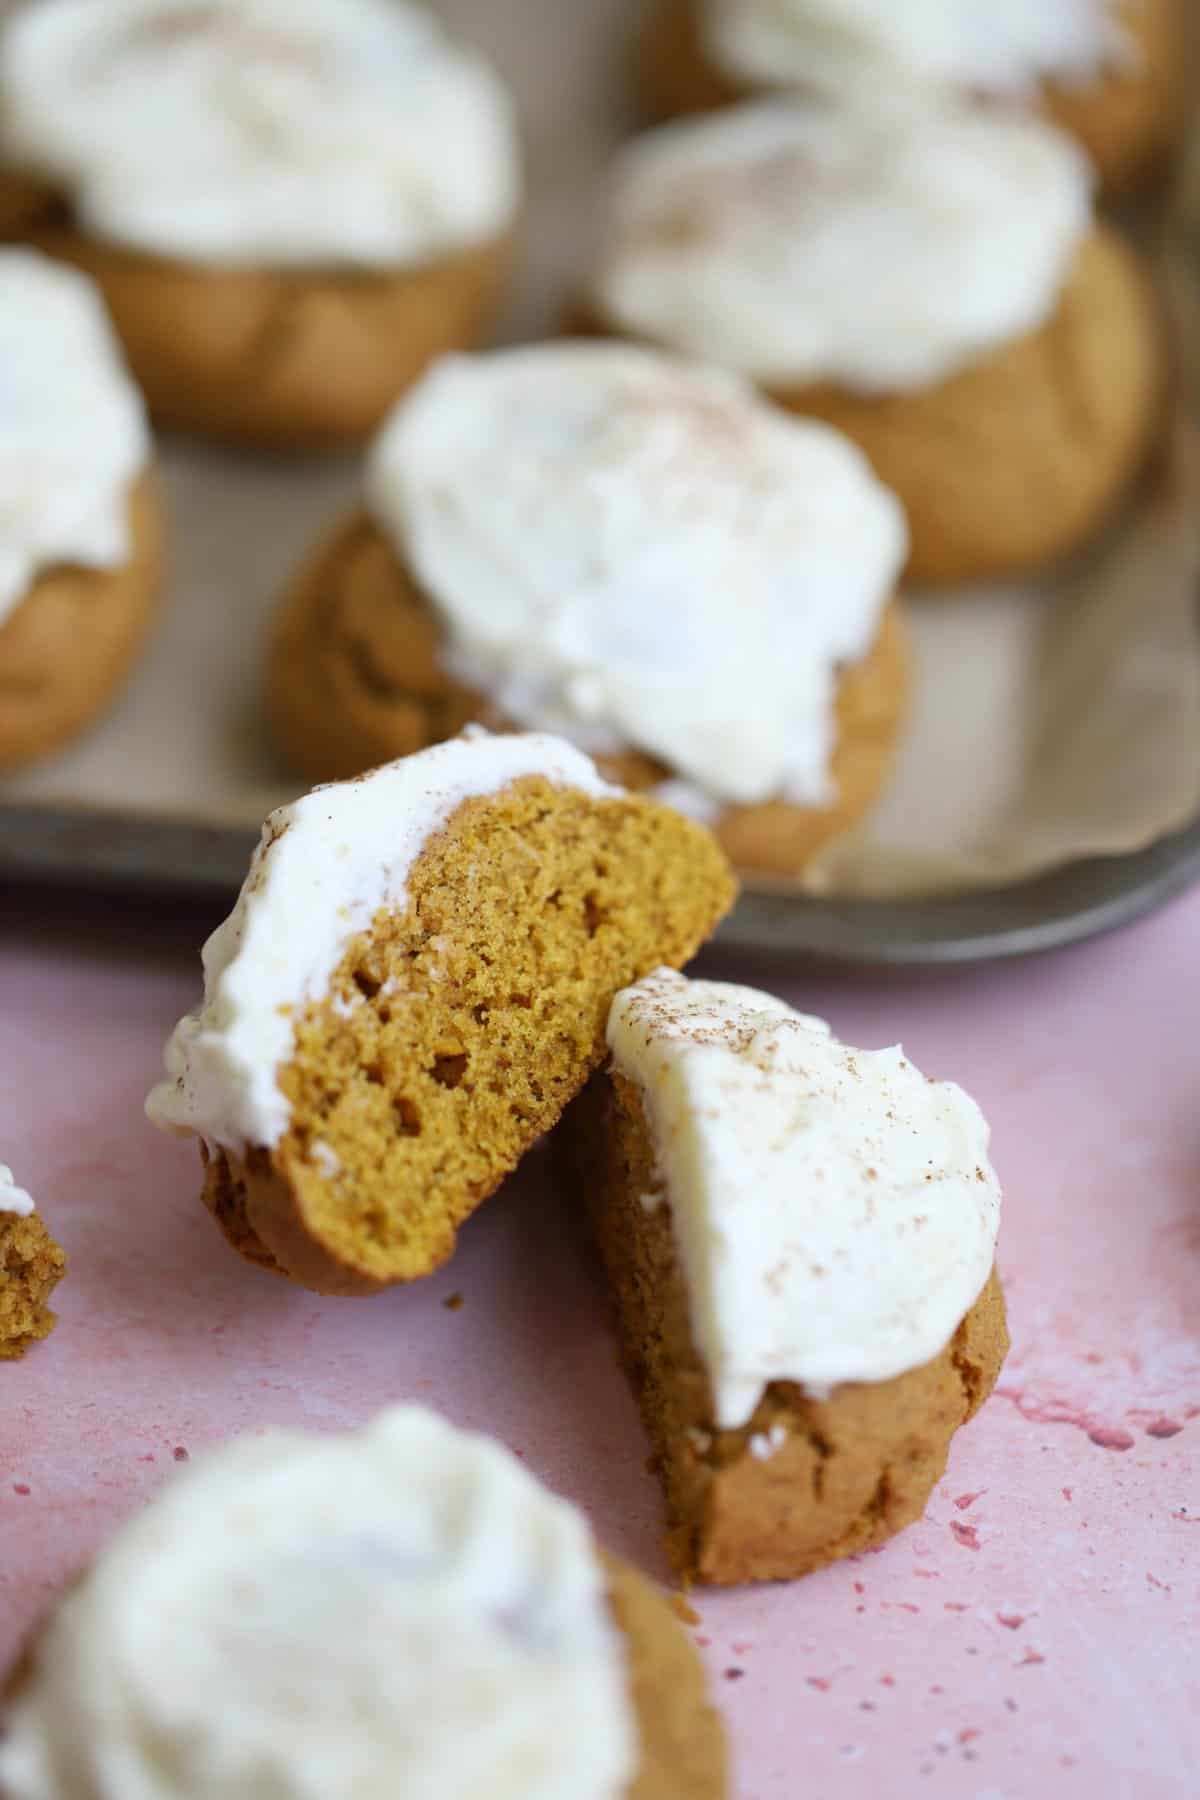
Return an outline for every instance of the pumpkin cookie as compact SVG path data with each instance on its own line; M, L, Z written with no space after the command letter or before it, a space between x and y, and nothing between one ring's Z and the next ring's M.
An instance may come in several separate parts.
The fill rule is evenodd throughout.
M48 1301L66 1269L66 1258L36 1211L31 1195L15 1185L11 1169L0 1163L0 1360L18 1360L33 1344L48 1337L57 1321Z
M0 770L20 765L65 745L107 707L126 679L151 622L160 587L163 527L141 397L129 379L99 297L86 279L25 250L0 251L0 331L5 372L0 419Z
M840 1045L825 1026L768 995L662 971L617 997L607 1030L613 1060L568 1113L557 1141L573 1192L586 1206L612 1290L619 1337L665 1484L673 1565L687 1579L718 1584L794 1578L886 1540L920 1516L945 1467L950 1440L990 1394L1008 1347L1004 1303L993 1265L1001 1195L987 1156L988 1130L975 1104L953 1084L928 1082L898 1049L865 1053Z
M364 1293L430 1273L452 1254L458 1228L556 1119L603 1057L605 1021L614 992L661 961L680 965L692 957L733 902L734 887L721 853L705 831L667 808L606 785L581 753L552 737L474 732L340 786L322 788L270 816L234 913L204 946L205 1003L181 1022L166 1049L167 1078L146 1103L155 1124L203 1140L206 1202L238 1251L320 1292Z
M1160 420L1165 380L1165 334L1135 252L1093 218L1086 163L1067 137L1040 122L943 107L905 121L880 121L814 104L762 102L662 130L632 146L618 167L604 248L587 289L585 324L735 370L789 411L823 420L855 441L906 507L912 538L911 578L933 584L964 582L1034 568L1075 548L1103 525L1143 465Z
M881 109L919 108L936 93L971 95L1013 107L1036 108L1075 136L1089 152L1106 189L1122 191L1162 164L1179 139L1185 112L1185 30L1182 0L1058 0L1032 8L1022 0L947 0L915 10L888 0L700 0L651 0L638 49L638 81L647 109L655 119L711 109L768 90L790 89Z
M58 1606L9 1683L0 1756L0 1787L11 1800L61 1800L69 1790L202 1796L269 1791L276 1800L304 1800L317 1786L326 1800L388 1794L496 1795L525 1800L720 1800L728 1793L723 1729L707 1700L701 1664L664 1598L635 1572L598 1550L581 1513L543 1488L508 1451L418 1408L395 1408L352 1435L272 1433L231 1442L175 1476L145 1511L130 1521Z
M761 405L741 382L612 345L556 345L443 363L399 409L374 449L368 481L368 509L319 550L284 600L268 660L270 713L285 753L310 777L341 776L448 736L468 720L560 730L585 746L611 778L666 799L701 817L742 867L790 876L871 806L886 776L906 712L910 680L905 634L891 594L906 544L902 513L850 445L824 428L796 423Z
M448 40L425 9L392 0L191 0L47 0L18 14L0 31L0 140L12 175L0 214L51 254L83 269L101 286L155 419L171 427L286 449L338 444L366 436L433 356L481 337L504 286L521 190L511 102L490 69ZM44 216L30 220L40 182L47 197Z

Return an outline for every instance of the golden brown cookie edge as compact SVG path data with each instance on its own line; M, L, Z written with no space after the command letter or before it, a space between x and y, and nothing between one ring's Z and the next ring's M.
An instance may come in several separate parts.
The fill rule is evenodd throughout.
M165 522L157 473L151 466L132 485L128 503L132 553L126 563L111 571L64 564L43 571L0 627L0 770L15 769L53 753L81 735L115 702L135 668L157 612L163 581Z
M974 1416L994 1386L1009 1345L1003 1296L995 1270L950 1342L930 1363L885 1383L843 1385L825 1402L814 1401L793 1383L772 1383L746 1426L732 1432L715 1427L710 1382L691 1335L689 1303L666 1204L647 1210L642 1196L663 1191L639 1091L621 1076L596 1075L566 1116L555 1145L562 1185L587 1221L606 1275L621 1358L642 1412L666 1498L668 1555L683 1580L717 1586L795 1579L885 1541L922 1516L957 1430ZM765 1440L772 1452L763 1458L751 1446ZM770 1441L773 1428L784 1434L777 1448Z
M89 275L100 289L156 424L183 432L282 453L326 450L362 442L380 426L396 401L440 354L472 347L485 335L507 286L520 233L517 226L484 243L422 265L383 271L245 269L184 263L106 243L67 223L31 229L26 241Z

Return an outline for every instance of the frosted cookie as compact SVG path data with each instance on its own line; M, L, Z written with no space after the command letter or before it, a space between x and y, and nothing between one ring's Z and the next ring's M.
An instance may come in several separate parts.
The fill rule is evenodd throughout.
M887 1539L919 1517L944 1470L950 1439L987 1399L1008 1349L1004 1303L993 1265L1000 1201L983 1115L959 1087L925 1079L900 1050L856 1051L838 1042L824 1024L761 992L659 972L617 997L607 1029L612 1061L566 1116L558 1141L575 1191L588 1211L613 1294L619 1337L666 1488L673 1565L687 1579L718 1584L794 1578Z
M504 287L521 188L515 125L509 95L480 59L449 41L431 14L399 0L132 0L45 0L21 11L0 30L0 147L18 183L9 204L29 231L29 177L49 184L54 200L33 234L46 250L86 270L101 285L156 420L171 427L284 448L328 445L366 436L433 355L480 338Z
M237 1249L320 1292L362 1293L428 1274L450 1256L459 1227L557 1118L605 1054L605 1020L615 991L660 962L689 961L733 902L734 888L723 857L707 832L667 808L608 786L585 757L554 737L474 732L341 785L322 788L270 815L235 910L204 946L204 1004L180 1022L166 1049L167 1077L146 1102L155 1125L203 1140L206 1202Z
M617 167L605 244L588 288L586 324L737 371L787 410L824 420L855 441L906 506L912 537L912 578L950 584L1034 568L1078 546L1101 526L1141 468L1161 418L1166 339L1143 271L1131 248L1094 220L1086 161L1067 137L1043 123L947 108L897 123L813 104L761 102L662 130L631 146Z
M100 297L88 280L28 250L0 250L0 716L0 770L26 763L67 743L109 705L130 671L152 619L160 588L163 526L151 465L152 453L141 397L127 374Z
M69 1800L101 1793L135 1800L199 1800L271 1795L273 1800L424 1800L722 1800L727 1792L722 1727L706 1699L701 1665L662 1594L596 1547L582 1514L538 1484L509 1452L417 1408L394 1408L357 1433L313 1435L278 1431L234 1440L175 1475L146 1509L128 1522L52 1614L9 1685L0 1752L0 1789L8 1800Z
M344 774L447 735L466 719L560 732L587 749L611 778L666 799L706 821L739 866L791 875L870 807L883 783L906 712L909 688L906 642L892 595L908 543L901 509L850 444L822 426L797 423L762 405L742 381L611 344L559 344L443 361L397 409L370 456L366 511L322 547L284 600L269 657L269 707L284 751L309 776Z
M1016 109L1040 111L1074 134L1091 155L1107 188L1122 189L1161 164L1180 136L1186 93L1183 0L1004 0L927 0L920 7L888 0L650 0L639 56L639 76L646 103L656 117L710 109L766 90L816 93L870 111L920 110L941 96L967 97Z
M66 1269L66 1258L37 1212L31 1194L16 1185L10 1168L0 1163L0 1361L20 1358L33 1344L49 1336L57 1321L48 1301Z

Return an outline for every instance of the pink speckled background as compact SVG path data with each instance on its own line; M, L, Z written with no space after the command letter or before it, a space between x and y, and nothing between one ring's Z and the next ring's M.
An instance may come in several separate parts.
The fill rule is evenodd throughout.
M1194 1795L1200 1746L1200 894L1122 936L1024 967L904 976L830 976L710 958L708 971L772 985L866 1046L902 1037L920 1064L969 1085L991 1114L1007 1205L1001 1250L1016 1344L998 1395L960 1439L925 1521L883 1550L792 1587L700 1598L697 1634L735 1742L738 1800L885 1800L927 1793L962 1800ZM547 1191L537 1159L468 1229L451 1269L421 1288L366 1301L321 1301L250 1270L229 1254L198 1205L195 1150L158 1138L140 1114L167 1029L197 993L196 946L208 920L168 923L144 913L83 931L78 908L8 901L0 923L0 1151L36 1195L73 1256L54 1339L0 1376L0 1665L73 1569L185 1454L232 1431L279 1424L352 1425L386 1402L416 1397L503 1437L539 1475L585 1505L606 1542L661 1576L659 1502L638 1420L616 1369L593 1279L568 1222L569 1201Z

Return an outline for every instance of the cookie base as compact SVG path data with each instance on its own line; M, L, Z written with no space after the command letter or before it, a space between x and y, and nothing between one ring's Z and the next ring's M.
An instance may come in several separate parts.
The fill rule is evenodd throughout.
M16 768L59 749L90 725L113 701L129 675L153 621L162 585L164 520L156 478L147 471L132 489L128 505L131 551L128 562L114 570L100 570L65 564L45 571L0 626L0 770Z
M405 911L383 914L349 946L324 998L298 1014L292 1056L277 1078L289 1105L290 1125L276 1147L217 1152L206 1160L204 1199L235 1249L259 1266L274 1266L314 1292L361 1295L428 1275L451 1257L459 1228L557 1119L605 1055L605 1025L614 993L657 966L686 964L732 904L735 888L723 858L708 834L670 810L634 797L603 800L532 777L463 805L427 845L407 877Z
M515 248L514 233L427 265L384 272L244 270L179 263L107 244L64 224L29 231L28 240L45 253L80 269L96 282L106 300L132 370L159 426L278 451L316 450L361 442L377 429L397 399L440 353L472 346L484 335L505 287Z
M626 1800L724 1800L729 1791L726 1745L720 1718L707 1699L704 1671L666 1596L634 1570L614 1557L604 1556L610 1579L609 1600L615 1620L625 1640L631 1692L640 1738L640 1765Z
M390 758L411 753L456 734L471 719L501 730L508 724L483 697L451 680L439 662L440 629L430 604L381 531L363 515L343 525L301 571L278 612L268 662L267 707L274 733L289 763L312 782L347 778ZM895 604L886 611L877 640L863 661L844 670L836 702L837 737L831 768L837 799L827 807L804 807L781 801L728 808L710 824L715 836L739 869L787 878L799 874L821 848L856 824L876 801L890 769L910 705L911 659L902 614ZM630 753L596 759L607 777L638 792L655 788L671 771L648 757Z
M790 411L824 421L859 444L882 481L897 493L908 514L912 543L908 580L931 586L948 586L1034 571L1081 547L1104 527L1145 465L1161 425L1167 385L1167 335L1147 276L1135 252L1111 229L1101 226L1084 242L1053 317L1041 329L1006 346L930 389L868 397L831 385L770 388L770 397Z
M919 1518L944 1471L951 1438L991 1394L1008 1348L1004 1301L995 1271L945 1351L924 1366L880 1384L846 1384L821 1403L792 1383L772 1383L746 1427L724 1431L715 1426L709 1378L692 1340L688 1294L677 1257L668 1203L648 1211L641 1198L663 1190L638 1089L618 1075L596 1077L566 1116L557 1144L566 1181L588 1219L611 1289L622 1358L638 1398L667 1498L669 1557L683 1579L711 1585L794 1579L883 1542Z

